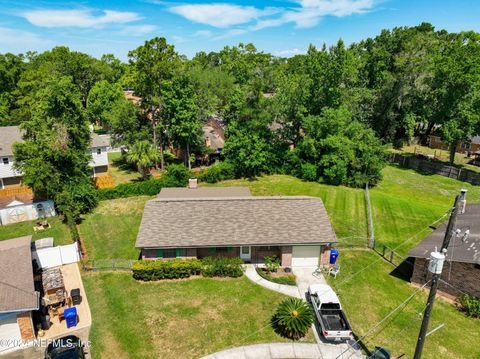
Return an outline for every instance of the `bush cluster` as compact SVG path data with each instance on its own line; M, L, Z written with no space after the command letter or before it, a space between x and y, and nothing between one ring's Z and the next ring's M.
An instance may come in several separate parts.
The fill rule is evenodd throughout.
M475 318L480 318L480 298L475 297L471 295L465 294L461 296L460 295L459 301L462 309L466 314L467 316Z
M231 179L235 178L235 171L234 167L231 163L227 162L217 162L205 170L199 177L201 181L209 183L216 183L223 180Z
M170 279L187 278L193 275L197 275L201 274L205 277L239 277L243 275L243 262L240 258L210 257L206 257L201 260L195 259L186 259L152 260L139 260L135 262L132 267L133 273L133 277L138 280L148 281L152 281L164 279Z
M104 188L98 190L98 196L100 200L105 200L135 196L145 195L150 196L157 195L163 187L186 187L188 180L191 176L191 172L184 166L180 164L173 164L168 166L165 172L160 179L148 179L150 180L121 184L112 188Z
M243 275L243 262L240 258L236 257L232 258L220 257L206 257L202 259L202 275L206 277L239 277Z
M291 285L295 286L296 284L296 276L292 273L289 274L285 276L277 277L273 277L269 275L261 268L257 267L256 270L259 275L263 278L267 280L275 283L287 285Z
M149 281L153 281L163 279L170 279L187 278L193 275L199 274L201 271L202 264L200 260L196 259L173 259L169 260L141 260L134 262L132 267L133 273L133 277L138 280Z

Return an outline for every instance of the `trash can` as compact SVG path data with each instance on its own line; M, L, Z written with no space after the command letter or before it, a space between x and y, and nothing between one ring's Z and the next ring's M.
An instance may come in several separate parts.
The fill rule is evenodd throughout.
M77 312L76 307L73 307L65 309L64 314L65 319L67 328L74 327L77 325Z
M334 264L336 263L337 259L337 258L339 255L339 253L337 249L331 249L330 252L330 259L329 263L333 265Z

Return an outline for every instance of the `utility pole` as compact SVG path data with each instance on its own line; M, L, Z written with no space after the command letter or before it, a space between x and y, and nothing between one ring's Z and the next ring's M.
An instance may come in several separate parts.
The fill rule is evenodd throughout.
M428 269L432 274L432 279L430 291L425 309L414 355L414 359L420 359L425 342L430 317L436 295L437 290L443 267L443 263L445 259L445 255L451 239L455 231L455 227L457 215L461 209L461 206L465 198L467 190L462 189L461 194L456 196L453 208L452 209L449 220L440 252L432 252L430 262Z

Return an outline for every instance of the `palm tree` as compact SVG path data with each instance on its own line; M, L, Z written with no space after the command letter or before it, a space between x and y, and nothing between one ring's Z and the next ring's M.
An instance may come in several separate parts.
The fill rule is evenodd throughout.
M314 318L311 309L306 302L298 298L289 298L280 303L271 321L275 330L285 337L293 339L298 339L304 336L312 325Z
M147 141L139 141L134 144L129 150L126 157L127 162L131 163L136 165L143 179L147 179L149 175L149 170L151 166L155 165L158 161L160 156L156 148L152 144Z

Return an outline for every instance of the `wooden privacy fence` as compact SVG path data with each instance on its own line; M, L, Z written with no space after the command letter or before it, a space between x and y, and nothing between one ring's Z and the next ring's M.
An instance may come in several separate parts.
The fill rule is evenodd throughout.
M455 179L475 185L480 185L480 174L471 170L448 165L438 162L426 160L413 156L407 156L397 153L388 155L388 160L393 163L399 164L401 166L424 172L432 173Z
M101 260L90 260L83 263L83 269L86 271L118 271L116 270L123 271L131 271L134 260L122 259L103 259Z

